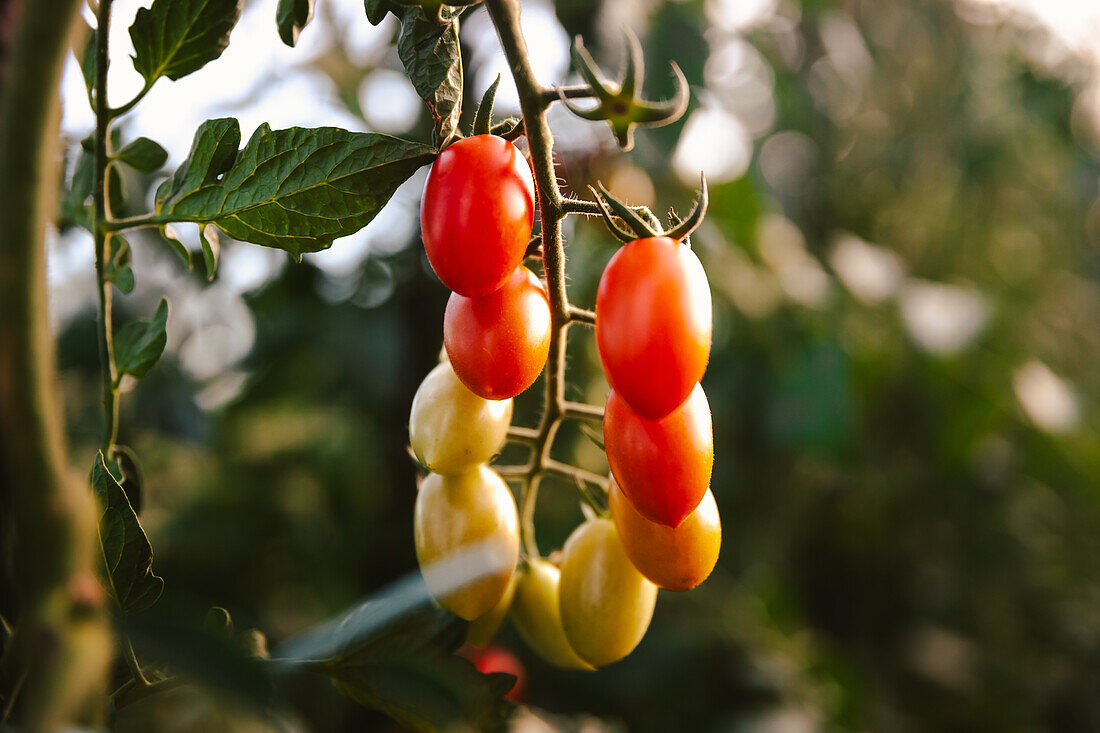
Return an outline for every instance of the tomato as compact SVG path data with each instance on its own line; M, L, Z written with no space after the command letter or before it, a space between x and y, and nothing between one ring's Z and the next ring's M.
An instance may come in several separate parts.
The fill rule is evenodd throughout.
M708 280L701 264L690 248L667 237L650 237L636 240L625 245L611 258L600 279L596 303L596 341L609 384L639 415L652 419L663 417L685 401L704 374L709 356L712 325L711 298Z
M501 286L523 260L532 230L535 202L533 178L528 162L516 147L502 138L490 135L479 135L455 141L443 151L432 165L425 185L421 208L421 230L427 256L439 278L451 290L469 297L488 294Z
M504 400L519 394L533 383L542 371L548 356L551 331L551 318L549 300L541 282L527 267L519 267L498 291L476 298L469 298L453 292L447 304L444 320L444 344L455 373L470 390L480 397L491 400Z
M467 620L473 620L489 612L504 596L518 561L519 542L517 508L512 494L501 477L486 466L481 465L466 473L453 476L430 474L421 483L414 510L414 532L417 557L429 591L444 608Z
M633 564L642 574L659 587L675 591L684 591L696 587L709 576L718 559L721 542L721 524L716 502L711 491L707 490L697 508L674 529L648 520L637 511L614 481L609 494L610 511L624 549Z
M704 390L697 384L689 397L683 404L661 419L651 420L640 416L613 390L609 396L605 407L604 436L607 457L613 476L638 512L650 521L676 528L698 505L709 485L713 461L713 441L710 410Z
M505 697L516 702L522 702L526 695L526 678L525 669L521 661L508 649L499 645L493 645L482 649L468 649L461 653L473 663L478 670L484 674L499 673L505 673L517 677L511 689Z
M579 657L566 639L559 608L559 594L560 570L549 562L540 558L528 559L527 566L518 571L519 577L511 611L512 618L518 632L532 650L551 665L564 669L579 670L590 670L594 668Z
M440 474L455 474L464 472L481 463L485 463L499 451L505 440L512 415L512 403L511 399L498 401L484 399L474 394L459 380L450 364L445 362L435 367L421 383L414 397L411 410L409 428L411 446L419 462L431 471Z
M512 603L517 583L517 574L513 574L502 598L489 612L471 621L467 629L466 638L466 643L475 647L485 647L496 634L508 613Z
M564 545L561 572L559 605L563 627L570 645L582 659L598 667L617 661L631 652L641 640L648 627L655 607L657 588L638 571L626 555L614 525L610 520L597 518L587 521L574 530Z

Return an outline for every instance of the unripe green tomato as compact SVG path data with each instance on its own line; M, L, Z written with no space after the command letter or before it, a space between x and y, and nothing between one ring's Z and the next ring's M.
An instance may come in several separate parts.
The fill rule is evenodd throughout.
M430 474L421 483L414 510L414 533L417 557L429 591L444 608L471 622L492 610L503 598L517 564L519 545L517 508L512 493L499 475L483 464L465 473L453 476Z
M413 399L409 422L410 443L419 462L434 473L448 475L466 472L475 466L488 461L498 452L505 441L513 410L512 400L486 400L473 393L459 380L449 362L445 361L434 368L421 383Z
M510 609L517 584L518 572L513 574L502 598L489 612L471 621L467 629L466 642L472 646L482 648L489 644L501 626Z
M581 670L592 670L592 666L580 658L570 645L563 629L559 605L560 570L548 561L539 558L529 560L526 568L519 569L516 591L512 603L511 615L517 630L531 649L551 665L564 669Z
M574 530L564 545L560 584L560 612L566 639L579 656L596 667L601 667L623 658L635 648L646 632L655 607L657 587L643 576L630 561L621 544L614 524L609 519L597 518L587 521Z

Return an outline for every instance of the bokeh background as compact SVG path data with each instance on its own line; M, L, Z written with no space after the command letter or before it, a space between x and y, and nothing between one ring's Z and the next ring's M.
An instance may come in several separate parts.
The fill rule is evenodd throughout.
M687 594L662 593L651 630L633 656L591 676L557 672L530 655L510 628L500 638L528 667L527 701L556 728L592 731L1100 731L1100 225L1100 6L1091 0L607 0L523 1L523 19L536 70L544 83L569 82L568 41L578 32L610 70L621 62L624 24L643 38L652 98L672 92L669 59L679 62L692 86L692 105L680 124L639 133L632 153L617 152L608 128L552 112L559 174L574 192L599 179L631 203L687 209L700 168L711 182L711 212L692 242L710 274L716 318L712 359L704 382L714 414L716 461L713 486L725 524L720 566L703 586ZM417 232L422 170L366 229L295 265L279 252L224 240L216 280L186 269L154 231L132 236L137 290L116 300L120 321L148 314L163 293L172 303L167 357L124 398L120 439L143 459L142 513L167 590L155 613L198 620L212 604L228 607L239 627L256 626L275 644L415 570L412 531L415 470L406 453L408 407L417 385L438 358L446 291L429 270ZM246 136L262 121L277 127L330 125L428 140L428 118L390 46L396 24L368 25L360 0L317 0L317 15L293 50L276 38L274 0L250 1L222 59L178 83L162 82L122 125L123 140L146 134L182 160L200 121L236 115ZM74 228L52 238L49 275L74 455L92 456L100 430L91 238ZM287 724L301 731L393 730L385 718L351 704L324 680L300 680L285 690ZM515 94L485 10L476 8L463 23L469 105L499 72L506 72L498 110L515 109ZM616 241L595 221L571 221L567 226L571 297L586 306ZM539 506L538 531L543 553L557 548L581 517L573 487L549 482ZM590 331L578 328L570 335L570 397L598 402L607 395ZM110 80L112 104L127 100L141 85L126 60L135 0L117 0ZM71 155L93 123L75 60L64 80L64 129ZM565 431L559 456L606 471L600 450L584 434ZM145 211L161 175L127 178L128 213ZM521 399L518 415L532 425L540 389ZM159 730L187 729L182 713L158 722ZM179 226L180 237L197 250L197 231Z

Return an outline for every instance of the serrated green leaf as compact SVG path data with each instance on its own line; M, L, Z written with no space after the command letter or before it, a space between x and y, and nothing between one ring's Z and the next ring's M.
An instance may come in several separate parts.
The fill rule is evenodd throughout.
M102 452L97 453L91 476L92 486L100 507L99 536L104 575L111 594L122 611L129 613L147 608L157 600L163 591L164 581L152 572L152 548L124 491L107 467Z
M279 0L276 16L277 25L280 38L286 45L294 47L301 31L311 20L313 13L314 0Z
M129 243L119 234L111 234L109 241L109 254L105 270L105 280L113 283L124 294L129 294L133 290L135 282L131 264L131 252Z
M161 213L169 197L181 198L215 182L218 177L232 166L236 158L240 141L240 128L236 120L230 117L205 121L197 130L188 157L171 178L159 186L155 198L156 210Z
M215 277L220 247L220 236L217 228L211 224L200 225L199 234L203 257L208 280L212 281Z
M133 59L135 68L150 85L162 75L175 80L194 72L221 55L229 43L229 35L240 16L242 0L155 0L150 7L139 9L129 30L135 51Z
M162 167L167 160L168 154L164 148L150 138L140 137L125 145L114 157L118 160L125 163L136 170L143 172L153 172Z
M441 9L442 25L436 16L419 7L404 8L401 12L402 21L397 44L398 54L409 78L418 94L426 103L432 116L436 139L441 147L452 137L457 128L463 92L463 73L458 35L458 21L459 9L445 6Z
M209 121L200 128L188 160L175 176L170 186L159 191L158 212L174 220L212 223L235 239L282 249L298 259L303 253L327 248L334 239L354 233L371 221L398 188L414 171L435 159L435 149L378 133L360 133L334 128L272 130L267 124L261 125L219 180L215 172L228 158L213 151L227 151L226 141L239 138L239 128L235 119Z
M160 357L166 344L166 325L168 314L168 301L162 298L152 318L132 321L121 328L114 338L114 347L117 370L120 375L127 374L140 378L148 372Z
M439 640L448 638L447 630L457 628L460 641L465 623L440 623L439 618L421 614L405 620L402 625L331 661L315 666L315 670L332 678L343 692L361 704L382 711L402 725L417 731L432 732L483 731L504 730L515 707L503 698L514 682L512 675L483 675L467 660L452 654Z

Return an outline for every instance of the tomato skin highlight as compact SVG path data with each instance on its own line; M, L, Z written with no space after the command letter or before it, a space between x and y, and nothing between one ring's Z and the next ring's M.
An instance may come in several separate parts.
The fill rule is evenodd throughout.
M708 280L701 264L690 248L668 237L648 237L625 244L611 259L600 279L596 304L596 341L610 386L641 416L652 419L665 416L685 401L705 372L710 350L712 325L712 305Z
M593 519L585 522L575 529L564 545L560 579L559 602L563 628L570 645L582 659L597 667L613 663L629 654L641 640L649 626L656 603L657 587L644 577L629 560L619 540L614 524L608 519Z
M634 566L647 578L659 587L674 591L686 591L699 585L709 576L717 562L721 544L721 524L716 502L710 488L706 491L698 507L674 529L648 520L637 511L616 483L612 482L609 497L610 511L624 549Z
M535 204L534 183L529 164L521 152L507 140L494 135L478 135L459 140L448 146L431 166L421 202L421 232L428 258L440 280L450 289L467 297L484 295L498 289L522 262L532 231Z
M417 558L429 591L443 607L465 620L472 621L490 612L502 600L508 589L518 561L519 545L518 514L513 495L501 477L484 464L456 477L429 474L421 483L414 509L414 536ZM466 572L466 568L438 566L434 563L475 547L477 551L470 560L491 563L491 569L457 588L455 574Z
M701 385L697 385L683 404L661 419L651 420L640 416L613 390L609 396L605 407L604 434L607 458L614 478L635 509L647 520L670 527L677 527L699 504L709 486L713 463L713 440L710 408Z
M449 297L444 318L444 343L451 365L463 384L478 396L490 400L505 400L522 392L534 382L542 371L548 357L551 332L551 317L549 301L543 284L528 268L520 266L500 289L479 298L470 298L454 293Z

